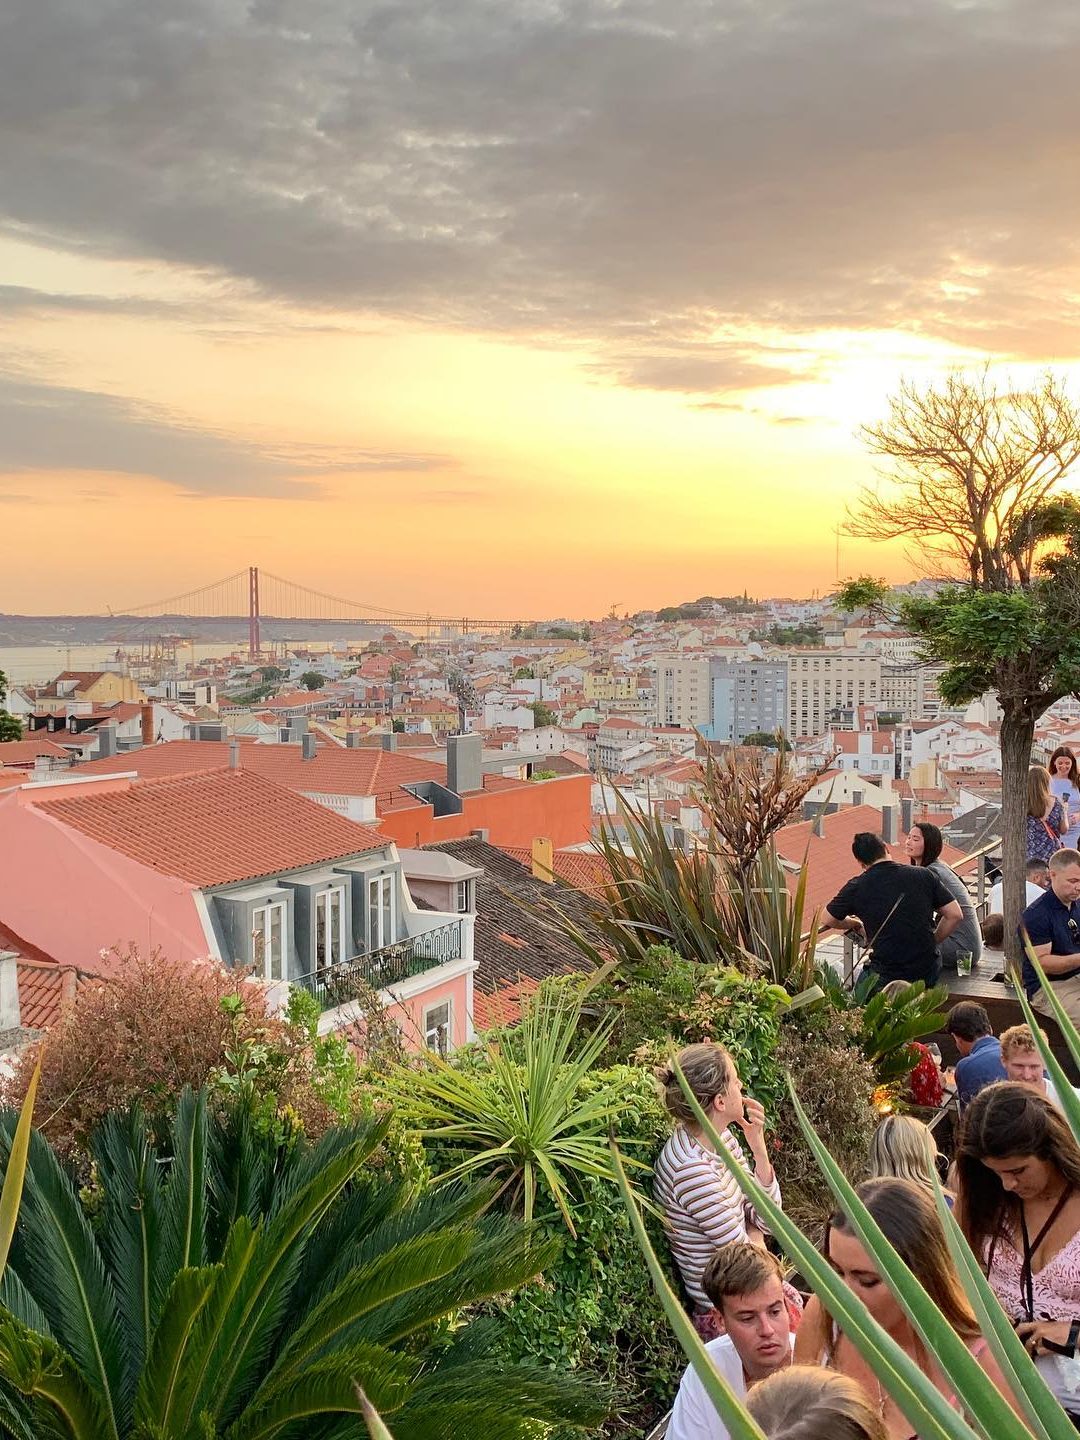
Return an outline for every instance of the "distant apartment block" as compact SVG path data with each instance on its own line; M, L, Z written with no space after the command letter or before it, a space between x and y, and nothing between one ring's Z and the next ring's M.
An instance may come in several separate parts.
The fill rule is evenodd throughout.
M710 668L712 663L707 656L685 657L666 655L657 658L657 719L660 724L696 728L706 727L710 723L712 706Z
M834 712L879 700L882 668L881 656L823 648L790 650L787 657L788 681L788 733L793 739L824 734Z
M773 733L788 726L788 665L784 660L710 660L711 711L708 725L703 732L709 740L740 744L749 734Z

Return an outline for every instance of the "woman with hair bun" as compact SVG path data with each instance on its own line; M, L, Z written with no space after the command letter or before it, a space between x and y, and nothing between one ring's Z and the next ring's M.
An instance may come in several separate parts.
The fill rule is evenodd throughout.
M954 899L961 905L962 921L939 945L943 968L956 970L956 956L961 953L970 953L973 965L978 963L982 952L982 935L971 897L959 876L940 858L945 840L939 827L928 822L917 822L905 837L905 850L911 864L931 871L938 877Z
M719 1333L717 1315L702 1287L702 1273L716 1249L738 1240L762 1243L767 1228L714 1151L710 1137L697 1122L672 1066L657 1072L667 1108L676 1124L655 1165L654 1193L667 1218L670 1245L689 1298L693 1301L695 1325L706 1340ZM740 1142L730 1130L734 1124L740 1128L753 1160L752 1172L777 1205L781 1203L781 1195L765 1141L765 1110L757 1100L744 1096L735 1064L723 1045L708 1042L687 1046L677 1059L689 1086L729 1152L745 1168L750 1169Z

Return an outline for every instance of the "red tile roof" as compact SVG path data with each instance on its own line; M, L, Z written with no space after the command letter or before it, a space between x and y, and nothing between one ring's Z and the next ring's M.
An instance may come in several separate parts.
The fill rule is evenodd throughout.
M808 923L811 914L829 902L849 879L859 873L859 866L850 852L855 833L870 831L881 834L882 812L874 806L864 805L843 808L823 818L824 836L813 834L813 820L783 826L775 835L776 852L787 864L801 867L805 858L808 872L804 923ZM947 865L955 866L964 853L945 843L940 857ZM902 841L888 848L891 858L902 864L908 863ZM797 874L791 874L788 882L793 890L797 880Z
M556 850L553 854L553 868L557 878L579 890L595 893L600 891L612 880L609 865L599 854L578 851ZM501 850L532 873L532 851L527 847L499 846Z
M347 749L335 744L319 745L313 758L305 761L300 746L291 744L244 745L240 758L241 770L258 774L294 791L348 795L382 795L407 783L428 780L446 784L446 766L413 755L368 748ZM179 740L146 747L82 765L76 772L81 775L135 772L144 777L188 773L227 765L229 757L228 742Z
M103 983L101 978L70 965L32 963L20 961L18 967L18 987L21 1026L36 1030L46 1030L59 1020L64 1005L74 1002L78 993L91 985Z
M247 770L222 769L186 775L133 781L123 789L63 796L36 802L36 807L53 819L147 867L203 888L259 878L286 870L332 861L385 846L388 842L377 830L348 820Z
M0 743L0 766L30 764L39 756L65 759L69 758L69 752L50 738L43 731L17 740Z

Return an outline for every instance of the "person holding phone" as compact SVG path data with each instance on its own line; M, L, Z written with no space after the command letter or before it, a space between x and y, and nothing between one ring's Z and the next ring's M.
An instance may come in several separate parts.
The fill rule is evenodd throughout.
M1048 764L1051 792L1062 805L1066 829L1062 836L1064 848L1076 848L1080 840L1080 777L1074 752L1067 746L1060 746L1051 754Z
M711 1137L699 1124L681 1088L673 1066L657 1071L667 1109L677 1123L655 1165L654 1194L667 1219L670 1245L694 1312L695 1324L705 1340L719 1335L721 1322L702 1285L702 1274L717 1249L739 1240L764 1245L765 1222L743 1197L741 1190L716 1153ZM750 1169L777 1205L782 1199L765 1138L765 1111L760 1102L744 1094L734 1061L723 1045L707 1042L688 1046L679 1053L678 1062L690 1088L729 1152L742 1167ZM753 1161L752 1168L732 1128L737 1126Z

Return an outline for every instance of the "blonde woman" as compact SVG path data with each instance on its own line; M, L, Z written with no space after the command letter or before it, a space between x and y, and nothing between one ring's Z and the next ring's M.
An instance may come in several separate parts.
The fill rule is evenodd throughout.
M934 1181L938 1174L938 1151L931 1132L923 1122L914 1117L903 1114L886 1116L878 1125L871 1139L869 1154L869 1174L871 1178L893 1177L908 1180L922 1187L932 1197L934 1193ZM946 1193L946 1201L951 1207L953 1202L951 1194Z
M1062 835L1068 826L1061 802L1051 793L1049 772L1041 766L1030 766L1027 786L1028 812L1026 826L1026 854L1028 860L1037 859L1048 861L1053 854L1062 847Z
M884 1422L862 1386L834 1371L813 1366L800 1365L791 1367L764 1380L750 1391L746 1404L749 1411L769 1440L888 1440Z

